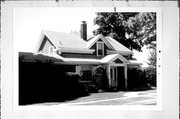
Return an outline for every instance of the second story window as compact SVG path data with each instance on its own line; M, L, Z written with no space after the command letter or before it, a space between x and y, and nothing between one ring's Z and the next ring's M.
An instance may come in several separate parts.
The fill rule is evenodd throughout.
M97 56L104 56L104 43L102 42L97 42Z

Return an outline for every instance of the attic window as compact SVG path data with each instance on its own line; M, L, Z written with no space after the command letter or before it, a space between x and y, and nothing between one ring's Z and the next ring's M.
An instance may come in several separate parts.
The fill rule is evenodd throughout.
M102 42L97 42L97 56L104 56L104 43Z
M54 53L54 47L52 46L50 47L49 48L49 53Z

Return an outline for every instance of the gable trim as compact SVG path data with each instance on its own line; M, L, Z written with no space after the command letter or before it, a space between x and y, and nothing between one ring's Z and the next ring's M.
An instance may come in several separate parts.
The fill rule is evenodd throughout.
M46 40L44 38L47 37L48 39L47 40L49 40L49 43L50 41L55 48L55 49L59 48L55 45L55 42L54 44L42 30L40 37L39 36L39 40L35 48L35 52L38 52L43 42L43 40Z
M102 42L105 44L107 44L105 45L109 48L113 48L111 49L116 50L114 48L108 41L101 33L96 39L87 49L90 49L101 37Z
M112 61L116 60L118 58L124 63L122 64L131 63L130 61L129 61L119 54L110 54L112 55L108 55L101 59L101 63L116 63Z
M129 61L119 54L118 55L114 57L114 58L109 61L109 62L113 62L117 59L119 58L123 63L131 63Z
M55 50L56 49L59 47L46 35L43 31L44 36L46 36L51 43L55 46Z
M116 63L123 63L123 61L118 58L113 61Z
M39 37L38 43L37 44L35 48L35 52L38 52L42 43L45 36L43 33L43 31L42 31Z

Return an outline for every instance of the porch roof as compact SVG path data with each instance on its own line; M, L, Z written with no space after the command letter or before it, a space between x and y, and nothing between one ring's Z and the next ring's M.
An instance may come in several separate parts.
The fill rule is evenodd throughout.
M101 63L106 63L110 61L117 56L119 55L117 54L110 54L112 55L108 55L101 59Z
M33 62L42 61L42 62L50 60L56 62L62 62L62 60L59 55L44 54L40 53L36 54L38 53L26 52L19 52L19 59L23 62Z
M128 60L121 55L119 54L111 54L109 55L108 55L101 59L101 63L107 63L112 62L117 59L119 59L124 63L130 63Z
M92 63L96 64L107 63L113 62L115 60L119 58L121 60L125 63L131 64L131 63L130 61L126 59L122 56L119 54L111 54L106 56L101 59L93 58L66 58L61 56L57 54L52 54L48 53L50 54L45 54L49 57L53 57L57 59L61 59L55 63L72 63L70 64L75 63Z
M74 64L72 63L79 64L100 64L113 62L115 60L119 58L121 60L126 64L131 65L140 65L143 63L140 63L135 60L128 60L124 58L124 57L119 54L114 54L108 55L102 58L103 59L91 58L66 58L61 56L57 54L47 53L46 54L42 53L29 53L25 52L27 53L20 52L20 55L18 56L24 56L24 55L26 56L25 59L26 62L36 62L36 60L46 61L47 60L51 60L55 62L55 63L66 64L64 63L70 64Z

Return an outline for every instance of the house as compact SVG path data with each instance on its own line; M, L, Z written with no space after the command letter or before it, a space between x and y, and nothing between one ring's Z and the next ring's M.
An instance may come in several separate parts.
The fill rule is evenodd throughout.
M59 62L54 62L61 65L71 66L69 65L73 66L75 72L82 76L82 80L87 81L91 81L91 76L92 78L93 71L96 66L101 65L106 69L108 77L108 81L109 87L116 87L127 88L128 83L127 80L127 67L130 65L139 65L141 64L137 63L131 59L131 54L132 56L133 52L118 42L114 39L110 37L106 37L100 34L96 36L92 37L88 37L87 34L87 25L85 21L83 21L80 27L80 34L74 33L66 33L49 31L43 30L40 36L40 38L36 48L36 53L41 54L42 54L60 59Z

